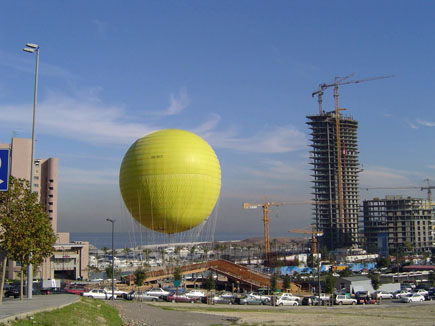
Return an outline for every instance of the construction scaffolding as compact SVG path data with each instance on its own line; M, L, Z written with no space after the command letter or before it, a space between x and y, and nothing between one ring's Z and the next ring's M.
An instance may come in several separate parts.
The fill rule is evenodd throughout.
M357 130L358 122L349 117L342 116L337 108L331 112L323 112L318 115L307 116L312 138L310 156L313 174L314 211L316 230L324 233L321 243L331 250L344 247L348 247L358 244L359 183L359 172Z

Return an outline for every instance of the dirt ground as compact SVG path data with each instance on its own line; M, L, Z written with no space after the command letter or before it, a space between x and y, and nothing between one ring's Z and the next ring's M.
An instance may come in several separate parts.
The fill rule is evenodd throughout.
M222 306L210 306L198 304L162 303L115 302L125 325L239 325L271 325L275 326L282 325L305 325L309 326L328 325L347 326L351 325L384 326L412 325L435 326L435 302L427 302L415 304L402 304L398 303L390 306L383 305L319 307L307 307L303 306L295 307L247 306L228 305Z

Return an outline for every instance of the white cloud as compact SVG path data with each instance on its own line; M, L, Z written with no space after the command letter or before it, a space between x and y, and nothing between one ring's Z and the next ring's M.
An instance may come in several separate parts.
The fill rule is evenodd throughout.
M426 165L426 167L431 169L435 169L435 165Z
M306 181L310 179L309 175L308 166L307 164L302 164L295 166L290 163L277 160L266 159L260 162L263 167L262 169L248 168L244 169L249 175L257 177L261 177L269 179L282 180L291 180Z
M72 139L93 144L129 144L146 134L163 128L155 122L163 116L181 113L184 108L189 104L190 100L185 90L181 90L177 96L171 94L169 107L158 114L153 114L155 123L149 122L151 119L129 114L123 106L105 105L98 96L101 89L97 87L75 92L74 97L58 93L51 92L37 107L37 133ZM221 119L219 115L212 113L209 120L192 130L206 139L212 146L244 152L263 153L285 153L307 148L307 140L305 134L291 125L269 128L265 131L259 132L249 137L241 137L236 127L229 127L222 131L217 128ZM13 125L15 130L27 127L31 122L31 105L6 105L0 106L0 113L2 117L0 125L7 126Z
M405 187L412 186L412 184L415 184L415 181L422 180L424 176L421 173L413 171L399 170L389 168L381 167L377 167L373 166L375 167L364 168L364 171L360 173L360 184L362 188L369 187L367 188L376 187Z
M426 121L418 119L416 121L421 125L427 127L435 127L435 122Z
M224 132L215 132L211 130L203 135L210 143L217 147L231 149L244 152L265 153L281 153L290 152L306 148L307 144L307 140L305 134L301 132L296 128L290 125L282 127L273 127L264 132L260 132L250 137L241 137L236 134L235 127Z
M132 117L128 117L123 107L107 106L98 101L88 97L79 99L57 94L50 94L48 98L37 106L37 127L39 133L79 140L84 142L95 143L103 143L128 144L140 137L156 129L155 127L138 122ZM31 107L28 105L9 105L0 107L0 111L4 117L0 123L5 124L12 124L18 128L24 125L29 125L31 117Z
M179 114L187 107L189 106L191 101L186 89L182 88L177 94L170 94L169 102L170 100L169 106L165 110L157 111L148 111L144 112L144 115L149 116L162 117L167 116L171 116Z

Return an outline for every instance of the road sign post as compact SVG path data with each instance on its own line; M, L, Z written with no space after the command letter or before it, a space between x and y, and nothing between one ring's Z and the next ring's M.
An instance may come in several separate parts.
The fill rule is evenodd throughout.
M9 179L9 149L0 149L0 191L8 191Z

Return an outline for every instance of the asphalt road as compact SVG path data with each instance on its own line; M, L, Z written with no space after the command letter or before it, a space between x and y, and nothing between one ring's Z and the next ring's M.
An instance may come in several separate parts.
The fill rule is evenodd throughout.
M69 294L58 294L54 295L34 295L31 300L25 299L23 300L11 298L3 298L3 302L0 306L0 323L4 323L10 320L14 320L17 318L23 318L29 315L33 315L34 313L58 309L78 301L81 297Z

